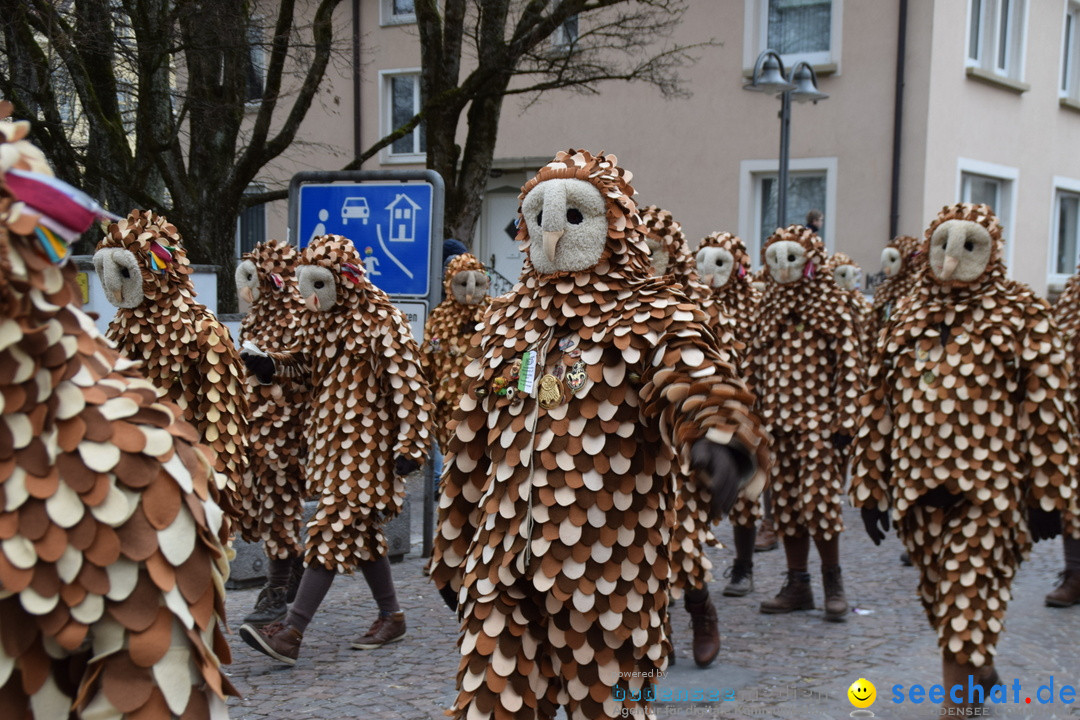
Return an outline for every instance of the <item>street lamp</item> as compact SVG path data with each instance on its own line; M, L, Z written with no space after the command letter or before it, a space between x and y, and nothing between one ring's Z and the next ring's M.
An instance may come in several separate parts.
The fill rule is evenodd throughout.
M781 56L773 50L765 50L758 56L750 82L743 85L744 90L780 95L781 101L781 128L777 202L777 227L785 227L788 175L791 101L816 103L830 96L818 90L816 74L812 66L804 61L799 61L786 74Z

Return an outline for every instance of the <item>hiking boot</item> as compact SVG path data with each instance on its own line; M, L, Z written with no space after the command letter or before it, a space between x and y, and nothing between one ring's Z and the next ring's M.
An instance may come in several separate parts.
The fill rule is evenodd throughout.
M771 520L764 520L761 524L756 536L754 548L755 552L762 552L774 550L778 547L778 538Z
M809 572L788 570L785 582L778 594L773 598L762 602L760 606L760 612L767 614L778 614L804 610L810 610L815 608L810 582Z
M1067 570L1059 574L1059 585L1045 597L1045 605L1052 607L1068 607L1080 602L1080 572Z
M708 667L718 655L721 643L718 627L718 620L715 608L710 598L706 594L706 598L699 603L693 603L687 600L685 606L691 617L693 639L692 643L694 660L697 665L702 668Z
M305 569L303 555L293 559L289 579L286 587L287 589L285 600L288 604L294 602Z
M389 615L381 614L364 636L352 643L351 648L356 649L376 649L386 644L402 640L407 635L404 613L400 611Z
M847 620L848 605L845 597L841 574L841 569L839 565L822 568L825 599L825 610L824 619L833 622L843 622Z
M744 596L753 591L754 587L753 581L752 562L741 562L737 560L726 570L724 576L730 578L729 582L724 588L722 592L723 596L739 597Z
M295 664L299 651L303 635L295 628L279 621L260 627L255 627L246 623L241 626L239 633L242 639L251 647L283 663L291 666Z
M259 594L253 611L244 618L244 623L255 627L260 627L279 620L284 620L287 613L286 588L278 587L264 586Z

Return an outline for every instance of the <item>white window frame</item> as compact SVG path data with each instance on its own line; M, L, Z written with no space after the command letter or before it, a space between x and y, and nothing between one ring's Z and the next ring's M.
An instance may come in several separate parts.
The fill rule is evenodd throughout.
M1028 26L1029 0L979 0L979 16L978 47L973 58L971 45L972 25L975 18L975 0L968 0L967 21L965 28L965 62L967 67L977 69L984 73L1020 82L1024 81ZM1002 10L1004 3L1009 4L1007 37L1005 41L1005 67L1000 66L999 59L1002 48L1000 37Z
M1080 196L1080 179L1058 176L1054 176L1052 183L1050 230L1047 277L1049 286L1063 287L1066 282L1076 271L1075 269L1080 261L1080 242L1077 246L1077 257L1071 259L1068 272L1064 274L1057 272L1059 223L1060 215L1058 208L1059 194L1065 192Z
M740 168L738 236L743 238L755 268L760 266L761 241L756 237L758 224L761 213L761 199L758 191L760 176L779 173L779 161L775 159L770 160L752 159L741 161ZM826 201L823 209L825 224L822 235L828 253L832 254L835 243L835 220L837 216L837 179L838 157L795 158L789 161L789 174L804 172L824 172L826 176Z
M1060 76L1058 85L1059 97L1064 98L1080 103L1080 3L1076 0L1066 0L1062 28L1062 61L1060 67Z
M841 55L842 27L844 0L831 0L832 4L830 19L830 47L828 51L786 54L781 56L786 68L800 61L805 61L812 65L818 73L833 73L839 75ZM744 0L745 5L744 18L743 67L745 73L752 73L759 54L768 48L768 0Z
M1001 223L1005 247L1005 260L1008 276L1012 277L1015 244L1014 233L1018 194L1019 168L967 158L957 158L956 197L958 202L965 202L963 187L964 176L968 174L991 178L1002 182L1003 197L1000 207L992 208Z
M380 132L382 137L395 130L392 119L393 109L391 86L391 78L403 76L415 76L416 80L414 95L414 107L420 107L420 77L421 67L384 70L379 71ZM393 153L392 144L387 146L380 151L381 162L385 164L413 164L426 162L426 152L408 153Z
M380 27L410 24L415 24L417 21L415 13L395 13L393 4L394 0L380 0Z

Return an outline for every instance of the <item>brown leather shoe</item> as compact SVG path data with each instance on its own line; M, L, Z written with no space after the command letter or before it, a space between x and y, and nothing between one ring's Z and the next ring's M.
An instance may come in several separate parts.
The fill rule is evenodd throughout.
M354 649L376 649L386 644L402 640L407 635L404 613L400 611L387 616L380 615L365 635L350 645Z
M771 520L767 519L762 521L761 525L758 530L754 548L755 552L762 552L774 550L778 547L778 538Z
M685 606L691 617L693 639L692 643L694 660L697 665L702 668L708 667L718 655L721 644L716 611L711 599L707 597L699 603L686 602Z
M303 636L301 632L281 621L276 621L261 627L257 627L247 624L242 625L239 631L241 638L251 647L287 665L294 665L298 656L300 646Z
M807 572L788 570L786 581L777 595L773 598L763 601L760 606L760 612L767 614L778 614L815 608L810 582L810 576Z
M835 622L845 622L847 618L848 607L844 591L841 574L841 569L839 565L822 568L825 599L824 620Z
M1059 575L1059 585L1045 597L1045 605L1052 607L1069 607L1080 602L1080 572L1065 570Z

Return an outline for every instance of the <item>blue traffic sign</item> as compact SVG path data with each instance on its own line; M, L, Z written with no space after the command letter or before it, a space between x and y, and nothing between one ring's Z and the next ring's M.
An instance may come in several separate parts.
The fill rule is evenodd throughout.
M350 238L363 258L368 278L378 287L390 295L425 296L429 295L433 216L433 187L429 183L373 182L343 182L339 183L300 183L297 199L297 238L300 248L305 247L314 237L325 234L338 234Z

